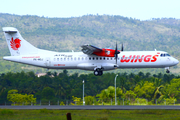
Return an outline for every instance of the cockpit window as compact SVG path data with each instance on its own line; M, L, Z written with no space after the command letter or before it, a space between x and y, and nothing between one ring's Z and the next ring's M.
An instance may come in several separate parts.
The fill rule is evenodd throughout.
M166 56L171 56L168 54L166 54Z
M164 53L159 56L163 57L166 57L171 56L169 54L165 53Z

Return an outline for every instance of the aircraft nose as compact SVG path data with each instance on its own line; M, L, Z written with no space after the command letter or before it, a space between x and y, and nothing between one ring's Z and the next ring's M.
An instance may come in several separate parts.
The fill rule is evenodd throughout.
M179 62L178 60L174 58L173 62L176 66Z

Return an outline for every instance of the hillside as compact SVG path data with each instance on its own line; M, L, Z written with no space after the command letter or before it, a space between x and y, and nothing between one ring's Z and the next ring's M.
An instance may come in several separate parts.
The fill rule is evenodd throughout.
M39 48L50 50L59 51L70 51L72 50L77 51L81 50L80 46L83 44L90 44L94 45L98 47L109 48L115 48L115 44L117 40L119 50L122 42L124 45L124 49L129 51L132 50L152 50L156 49L159 50L166 51L173 56L180 60L179 54L180 48L180 20L171 18L154 19L146 21L141 21L136 19L128 18L120 16L112 16L104 15L100 16L92 15L88 15L80 17L64 18L48 18L28 15L24 16L15 15L0 13L0 28L9 26L17 28L25 39L35 46ZM2 61L2 56L9 55L9 53L5 39L5 38L2 32L0 32L0 48L1 52L0 66L3 66L0 72L16 71L17 70L12 63ZM180 66L172 68L172 73L180 73ZM28 68L23 65L19 64L15 64L16 68L18 65L18 72L23 68ZM9 65L8 70L5 66ZM150 71L154 71L154 69L150 69ZM44 71L43 69L38 72ZM159 71L163 71L161 68Z

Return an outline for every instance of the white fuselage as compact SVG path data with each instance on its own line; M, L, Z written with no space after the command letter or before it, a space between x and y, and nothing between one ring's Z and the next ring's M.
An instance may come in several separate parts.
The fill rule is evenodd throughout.
M2 58L5 60L12 61L25 64L41 67L49 69L76 69L89 70L94 71L94 75L99 76L103 75L103 71L116 69L117 68L163 68L167 69L166 73L169 73L169 67L173 66L179 63L180 62L176 59L170 56L167 52L159 51L123 51L123 47L122 46L122 51L118 50L117 49L117 45L116 43L116 48L115 50L109 49L101 49L91 45L82 45L82 52L56 52L45 50L39 49L35 47L23 38L17 29L13 27L3 27L3 30L7 43L11 56L7 56ZM115 56L117 57L112 57Z
M94 71L96 67L97 68L101 68L104 70L112 70L118 68L161 68L170 67L175 65L179 63L180 62L176 59L170 56L165 52L161 51L125 51L121 52L118 56L117 63L117 67L115 67L116 63L116 61L114 57L102 57L93 55L89 55L85 54L82 52L55 52L43 50L37 54L28 55L12 56L3 57L3 59L16 62L27 64L40 67L51 69L76 69L89 70Z

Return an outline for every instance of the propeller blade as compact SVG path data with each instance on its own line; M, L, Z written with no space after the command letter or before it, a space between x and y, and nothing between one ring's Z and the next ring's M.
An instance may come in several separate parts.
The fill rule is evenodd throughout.
M121 51L123 51L123 47L124 47L122 42L122 46Z
M116 54L119 54L119 51L117 51L117 41L116 44L115 53L116 65L117 63L117 59L118 55Z

